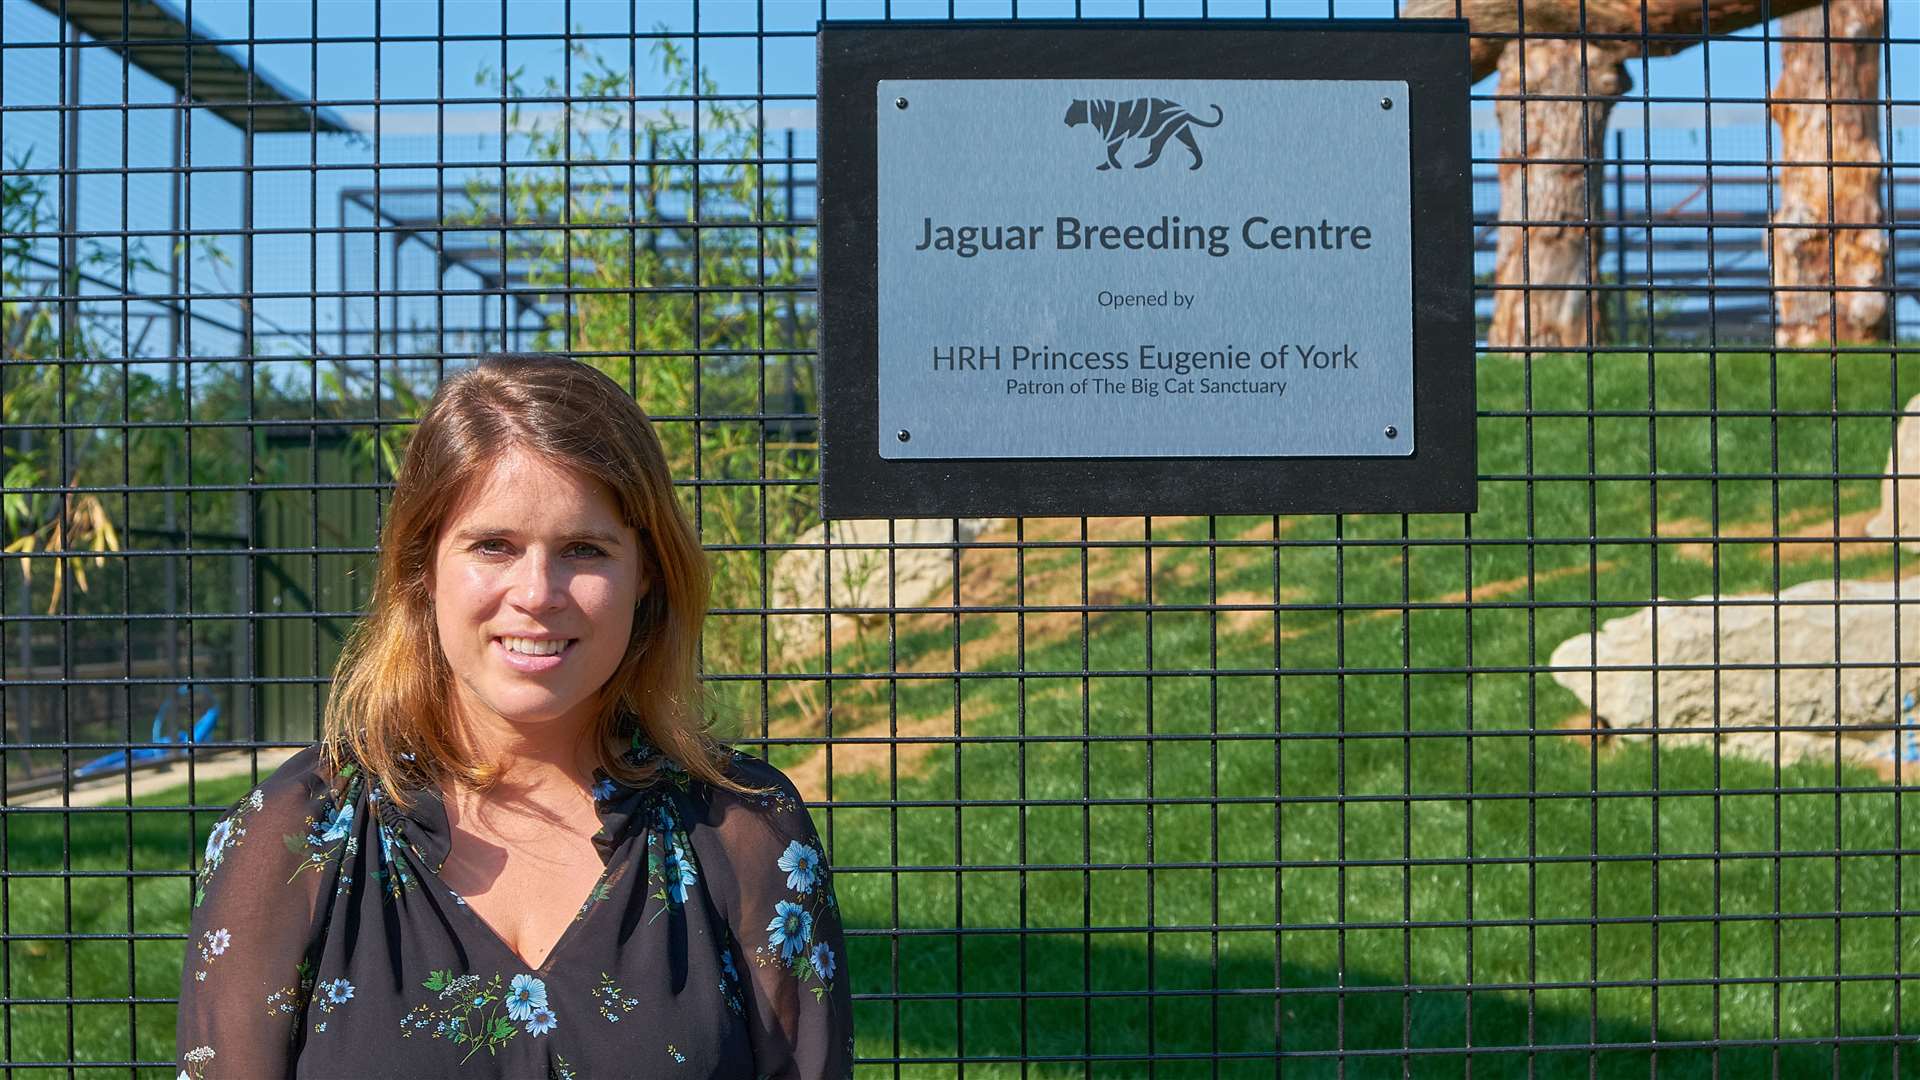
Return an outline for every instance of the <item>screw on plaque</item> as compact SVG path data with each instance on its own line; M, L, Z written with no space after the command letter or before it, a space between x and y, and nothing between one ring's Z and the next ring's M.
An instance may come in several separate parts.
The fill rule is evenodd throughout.
M1390 439L1397 438L1398 433L1397 426L1389 425L1384 428L1384 436Z
M1384 110L1391 110L1393 106L1393 100L1390 98L1382 98L1380 102L1380 107Z
M910 441L911 435L907 429L899 429L896 434L897 440L903 443Z
M897 109L904 110L908 108L908 100L904 97L896 97L896 98L894 103Z

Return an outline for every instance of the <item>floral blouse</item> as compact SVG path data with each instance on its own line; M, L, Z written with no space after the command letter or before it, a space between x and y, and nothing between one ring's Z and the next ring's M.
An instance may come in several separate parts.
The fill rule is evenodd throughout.
M594 793L602 825L594 840L606 866L599 881L541 967L529 969L437 874L449 851L448 817L434 791L420 791L404 813L351 764L333 773L313 746L292 758L214 825L196 885L177 1031L180 1076L186 1080L461 1076L598 1080L607 1077L845 1077L851 1073L852 1032L840 917L823 851L805 806L787 777L760 760L736 753L733 775L766 794L745 796L710 786L668 764L644 790L598 775Z

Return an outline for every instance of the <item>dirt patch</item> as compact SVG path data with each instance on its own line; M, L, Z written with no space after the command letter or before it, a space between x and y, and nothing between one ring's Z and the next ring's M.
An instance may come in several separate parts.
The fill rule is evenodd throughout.
M1655 533L1657 537L1694 536L1708 534L1711 530L1710 524L1703 519L1692 517L1663 517L1658 521Z
M934 742L835 742L831 747L831 770L837 778L865 772L885 774L891 761L897 762L897 776L903 780L924 775L934 751L950 744ZM807 801L817 803L825 800L829 760L828 745L819 745L803 761L784 770ZM865 738L932 738L953 733L953 719L950 715L903 719L895 733L887 732L884 725L870 725L852 734Z
M1266 639L1270 641L1275 615L1275 597L1269 592L1256 592L1249 590L1236 590L1218 595L1217 603L1221 605L1251 605L1258 610L1235 610L1218 612L1223 632L1243 634L1255 631L1266 631ZM1280 591L1279 603L1283 605L1303 600L1309 595L1307 590L1296 587L1283 587Z
M1896 743L1889 739L1883 753L1875 755L1868 764L1883 783L1897 784L1903 789L1920 787L1920 761L1895 761Z
M1233 539L1244 540L1278 539L1293 531L1309 517L1295 515L1269 519L1257 522L1242 531ZM1278 523L1277 532L1275 526L1276 519Z
M1589 566L1580 565L1553 569L1531 575L1474 584L1470 600L1478 602L1496 599L1525 591L1529 586L1575 576L1585 576L1589 571ZM1257 641L1272 642L1271 618L1269 612L1226 612L1223 617L1254 616L1241 622L1246 628L1258 632ZM1338 615L1331 613L1309 625L1295 625L1281 632L1281 641L1292 640L1322 631ZM1402 610L1391 606L1349 614L1350 618L1373 620L1399 618ZM1458 604L1469 602L1467 590L1459 590L1431 598L1415 597L1412 602ZM1595 574L1606 573L1615 567L1615 561L1604 560L1591 568ZM1230 601L1223 596L1221 603L1271 602L1265 598L1251 601Z
M1618 751L1620 744L1619 738L1610 732L1604 720L1597 719L1587 712L1578 712L1564 719L1555 726L1578 744L1582 744L1593 753L1604 758Z
M1771 521L1747 521L1721 524L1718 537L1736 541L1777 537L1785 539L1831 539L1842 545L1854 543L1884 544L1888 541L1867 536L1866 525L1878 511L1874 507L1833 518L1830 508L1809 508L1781 516L1777 533ZM1731 554L1770 561L1777 556L1782 562L1800 562L1831 556L1836 548L1818 543L1787 543L1759 544L1743 542L1725 545L1729 551L1720 553L1722 560ZM1696 536L1712 533L1711 524L1691 517L1660 522L1659 536ZM1723 544L1715 541L1697 541L1677 544L1678 555L1710 564ZM1850 554L1843 546L1840 557Z
M1137 547L1086 549L1086 592L1083 602L1081 552L1070 548L1025 549L969 546L961 551L958 602L965 637L961 645L961 667L977 671L997 662L1011 666L1023 641L1029 653L1094 634L1133 613L1034 609L1120 606L1141 602L1144 562ZM840 742L832 746L832 770L836 777L894 772L901 780L924 776L947 742ZM800 674L777 690L771 734L777 738L819 738L826 733L825 685ZM833 695L834 736L878 740L888 735L889 697L871 684L842 684ZM1276 624L1272 590L1229 590L1218 595L1218 603L1243 609L1218 612L1221 632L1270 644ZM1474 585L1471 598L1479 602L1524 593L1530 585L1612 570L1611 561L1592 567L1576 565ZM915 713L902 706L896 720L899 737L936 739L954 734L954 718L950 709ZM1156 584L1196 582L1205 575L1204 549L1155 555ZM787 772L809 799L824 798L828 747L821 745ZM1028 519L1020 538L1024 543L1082 541L1078 519ZM1139 519L1088 519L1086 540L1141 541ZM1321 632L1336 615L1290 611L1284 640ZM939 649L917 660L901 657L901 670L946 671L953 663L951 649ZM951 614L902 615L896 621L901 634L952 618ZM1294 585L1280 590L1281 606L1311 599L1314 590ZM1012 522L979 537L987 544L1012 544ZM1401 611L1389 607L1353 615L1372 620L1400 617ZM1444 603L1467 602L1465 589L1431 599ZM1011 611L1018 600L1027 606L1020 612ZM1294 519L1281 519L1282 532Z
M1532 585L1592 573L1596 575L1611 571L1617 564L1612 560L1604 560L1592 565L1575 565L1484 583L1476 583L1471 589L1471 599L1475 601L1495 599L1524 592ZM1428 602L1453 603L1465 603L1469 598L1468 590L1462 590L1439 596ZM1373 613L1377 615L1397 615L1394 610Z

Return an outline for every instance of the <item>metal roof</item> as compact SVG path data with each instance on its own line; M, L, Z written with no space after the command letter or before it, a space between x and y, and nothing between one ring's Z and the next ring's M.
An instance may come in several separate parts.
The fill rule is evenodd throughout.
M312 108L257 67L250 71L245 57L218 44L216 39L163 0L33 0L37 5L79 28L93 39L126 56L131 63L182 91L190 91L189 97L239 127L257 132L348 132L353 129L331 111Z

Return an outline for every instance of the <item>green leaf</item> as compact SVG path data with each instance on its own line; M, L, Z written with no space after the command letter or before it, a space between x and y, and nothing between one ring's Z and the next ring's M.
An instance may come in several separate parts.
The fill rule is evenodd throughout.
M434 970L423 983L423 987L436 992L445 988L451 982L452 974L450 970Z

